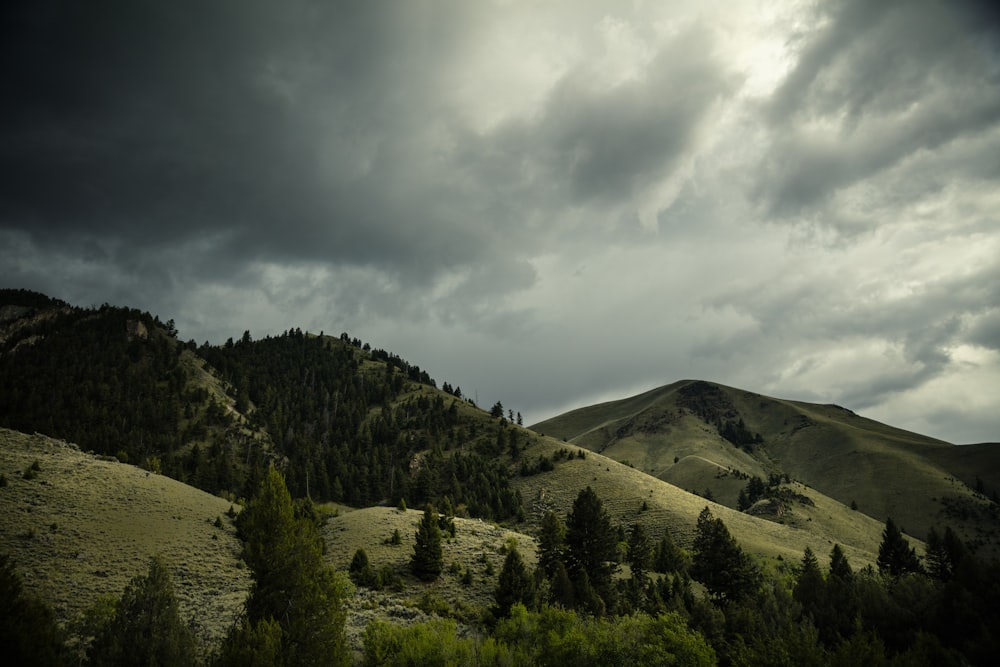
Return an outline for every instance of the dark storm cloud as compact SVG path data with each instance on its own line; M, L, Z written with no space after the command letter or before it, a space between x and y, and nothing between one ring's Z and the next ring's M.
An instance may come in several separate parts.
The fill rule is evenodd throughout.
M220 342L249 328L256 337L294 327L350 332L428 368L435 375L531 414L696 376L779 395L875 406L924 390L912 414L952 414L937 389L962 387L969 432L992 433L997 319L995 256L1000 165L1000 34L986 4L917 2L784 4L710 3L693 12L666 3L576 2L353 2L226 0L186 3L139 0L6 2L0 31L0 284L35 288L82 305L119 302L175 318L184 336Z
M822 3L815 21L824 26L803 38L795 67L767 104L767 117L773 141L758 187L758 194L775 216L808 213L840 189L858 183L924 151L932 151L964 137L974 140L995 126L1000 113L1000 44L997 24L982 20L980 9L962 3L922 2L870 2L851 0L840 3Z
M418 199L432 196L419 186L416 201L399 184L417 173L420 147L405 143L410 126L400 110L423 111L411 76L421 74L400 47L421 47L400 39L405 12L390 13L369 2L331 7L316 3L212 2L189 6L174 2L25 3L5 19L3 75L14 103L3 105L0 151L3 226L23 231L43 247L98 238L120 242L122 256L165 247L200 246L202 270L227 261L227 254L247 259L348 261L414 269L458 256L475 257L484 239ZM448 49L447 29L433 24L424 35L436 49ZM410 173L398 165L408 160Z

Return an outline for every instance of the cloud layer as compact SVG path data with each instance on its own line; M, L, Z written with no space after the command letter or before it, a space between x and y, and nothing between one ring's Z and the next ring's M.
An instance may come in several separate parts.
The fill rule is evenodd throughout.
M83 305L110 302L140 306L176 320L183 337L217 342L250 329L257 336L293 327L350 333L394 351L488 404L498 399L536 421L559 410L689 377L707 378L774 395L843 404L878 419L955 442L1000 440L1000 264L1000 31L995 13L978 3L850 1L775 5L703 3L695 14L674 3L430 3L206 2L197 6L123 0L103 3L24 2L6 11L0 40L7 104L0 106L0 283L37 289Z

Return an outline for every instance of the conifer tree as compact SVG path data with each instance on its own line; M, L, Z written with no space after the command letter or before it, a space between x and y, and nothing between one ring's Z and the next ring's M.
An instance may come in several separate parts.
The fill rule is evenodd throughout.
M883 534L883 539L880 545L877 561L879 572L895 578L911 572L919 572L921 568L916 552L909 544L891 517L888 517Z
M660 541L656 547L654 556L653 569L658 572L664 573L681 572L686 571L690 564L689 555L674 542L671 533L669 529L665 529L664 534Z
M744 599L756 590L759 578L759 573L748 555L744 553L731 535L721 519L715 518L706 505L698 517L694 545L694 560L691 570L692 577L704 584L709 593L718 604Z
M568 566L572 579L576 582L582 581L581 574L585 573L589 583L601 597L605 598L610 592L611 577L616 567L617 534L612 528L611 521L600 499L594 491L588 486L578 494L567 520L566 535ZM577 583L578 598L582 594Z
M18 665L58 666L71 664L64 644L65 636L57 625L53 610L36 598L25 593L22 580L9 556L0 553L0 646L5 664Z
M411 569L414 575L423 581L432 581L440 575L443 569L442 538L437 516L431 505L427 504L416 534L414 548L414 553L411 559Z
M528 572L521 555L516 548L511 548L507 555L500 573L495 594L495 600L494 615L498 618L505 617L509 612L512 605L516 603L522 603L529 609L534 606L535 592L534 580Z
M641 523L634 523L631 528L628 537L628 561L633 579L640 584L645 582L647 573L652 563L654 552L653 546L645 529Z
M830 567L829 572L831 576L838 577L846 582L853 578L853 571L840 545L835 543L830 555Z
M565 526L556 513L550 510L543 517L540 530L538 552L539 566L546 576L553 578L556 574L558 564L564 562L566 531Z
M275 633L260 624L265 621L275 621L280 625L282 661L285 665L346 664L349 658L344 631L346 615L341 603L351 589L351 583L323 562L323 544L315 522L307 516L296 517L292 501L281 474L271 467L261 483L259 491L248 503L237 519L238 534L245 540L244 557L253 575L254 583L246 605L246 615L241 627L234 628L234 632L257 633L265 647L270 646Z
M811 548L807 546L804 551L801 567L793 592L793 598L802 605L804 611L809 614L815 619L818 611L823 602L825 590L825 582L817 560Z
M161 559L154 557L150 562L148 574L134 577L126 587L110 621L98 634L88 652L89 661L98 665L155 665L163 667L174 665L180 667L192 664L195 658L195 646L192 634L180 617L169 571Z

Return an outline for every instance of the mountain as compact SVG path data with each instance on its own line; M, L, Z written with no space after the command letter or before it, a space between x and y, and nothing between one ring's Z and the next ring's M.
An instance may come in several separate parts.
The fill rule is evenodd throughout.
M178 341L173 323L135 309L108 306L86 309L70 307L38 294L0 290L0 377L0 426L30 433L35 431L76 443L85 450L138 464L232 500L248 494L271 462L282 467L292 495L362 506L405 498L412 503L441 502L445 496L477 517L502 519L518 515L520 503L509 483L509 469L494 459L500 446L495 421L446 383L440 390L426 372L390 353L342 334L338 337L309 334L296 329L254 341L249 332L217 346ZM475 486L459 482L468 478L479 480Z
M882 522L890 516L910 534L923 539L931 528L951 525L972 546L997 554L1000 523L996 495L1000 485L1000 445L957 446L866 419L842 407L777 399L705 381L684 380L628 398L578 409L536 424L530 428L617 460L623 460L656 478L702 494L708 489L715 500L735 509L749 477L793 479Z
M248 331L219 345L179 341L172 321L129 307L79 308L33 292L0 289L0 498L7 510L0 519L0 552L14 555L29 591L43 597L71 627L100 596L119 595L125 582L160 553L172 568L184 615L197 617L204 646L211 646L225 633L250 585L230 515L255 489L270 464L281 470L292 496L312 498L329 517L322 529L328 563L345 570L362 547L374 566L392 574L393 584L381 591L361 590L349 603L348 634L355 646L372 617L410 623L444 613L476 627L490 601L506 551L515 543L529 565L536 563L536 539L547 511L566 519L587 486L600 498L621 543L630 527L640 523L655 542L668 533L679 546L691 550L700 516L707 506L766 573L793 578L807 547L823 562L838 544L856 570L875 565L887 517L892 517L922 554L929 529L951 527L978 556L1000 554L997 490L1000 486L1000 445L956 446L860 417L844 408L772 398L709 382L687 379L622 400L581 408L525 429L498 405L484 411L446 381L439 387L426 370L354 338L293 330L255 340ZM427 585L408 574L414 531L422 513L398 507L453 507L456 533L445 541L443 576Z

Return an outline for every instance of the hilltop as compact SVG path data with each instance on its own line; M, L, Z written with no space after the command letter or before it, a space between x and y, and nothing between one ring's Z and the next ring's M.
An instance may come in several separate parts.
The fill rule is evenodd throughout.
M996 530L1000 525L995 494L1000 486L1000 445L958 446L875 422L836 405L821 405L773 398L709 382L684 380L625 399L582 408L531 426L535 429L620 461L626 461L649 475L673 485L712 497L728 507L737 508L740 491L746 488L746 475L767 479L773 476L793 480L881 522L892 516L912 535L922 539L935 526L953 525L968 542L997 554Z

